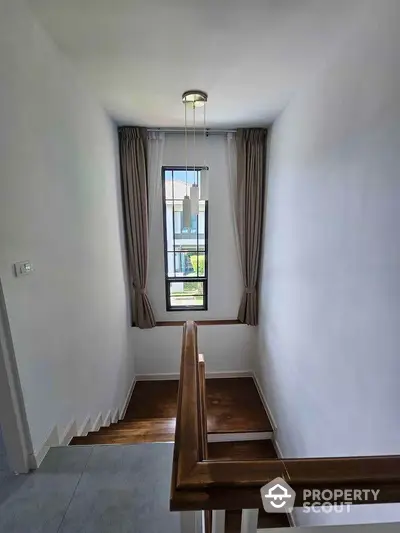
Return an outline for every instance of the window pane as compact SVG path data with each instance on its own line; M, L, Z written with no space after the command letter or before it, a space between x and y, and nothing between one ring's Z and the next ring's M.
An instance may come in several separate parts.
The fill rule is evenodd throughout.
M204 307L204 283L196 281L195 282L183 281L181 282L170 282L170 300L169 304L171 308L186 307Z
M188 169L186 181L186 170L167 170L165 173L165 196L166 200L170 200L174 199L182 200L187 193L188 197L190 194L190 189L191 185L197 182L198 184L198 171L195 171Z
M167 247L167 251L174 251L174 227L176 223L179 213L176 212L178 208L175 202L167 201L165 207L165 218L164 222L166 231Z
M176 252L167 252L168 262L168 268L167 277L205 277L205 255L200 253L200 255L193 251L176 251ZM197 274L197 265L199 265L199 274Z
M193 269L193 276L200 277L204 277L205 275L205 254L203 253L204 254L199 253L199 254L195 253L197 254L192 254L190 255L190 259Z
M166 171L165 172L165 199L168 200L172 200L173 198L173 182L172 178L173 174L172 171L168 170Z

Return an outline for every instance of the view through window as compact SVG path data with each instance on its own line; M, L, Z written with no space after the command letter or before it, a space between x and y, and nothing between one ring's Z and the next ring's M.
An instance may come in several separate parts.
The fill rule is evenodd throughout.
M191 216L190 225L185 227L183 217L183 200L185 195L190 196L190 188L192 184L198 184L201 191L201 167L192 168L186 172L186 168L178 167L171 168L164 167L162 172L163 182L164 236L165 262L166 302L167 310L207 310L207 262L208 256L207 241L208 214L206 201L199 201L199 214Z

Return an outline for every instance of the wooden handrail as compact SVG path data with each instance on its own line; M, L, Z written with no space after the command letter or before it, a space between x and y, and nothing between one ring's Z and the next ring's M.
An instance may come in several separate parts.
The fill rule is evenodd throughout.
M209 460L206 452L207 432L207 422L205 408L204 375L204 366L199 357L197 346L197 325L191 321L184 324L180 376L170 504L171 510L192 510L262 508L260 487L277 477L283 477L296 491L296 505L303 505L303 490L308 489L380 489L378 500L366 499L359 503L400 502L400 456L384 456L278 459L238 461Z
M208 460L208 449L207 426L207 417L206 394L206 384L205 363L204 354L198 354L198 373L199 395L199 411L200 423L199 427L200 435L200 460ZM212 529L212 510L204 510L204 533L211 533Z
M206 392L205 369L205 362L203 354L198 354L198 382L199 392L198 397L199 403L198 407L199 415L199 461L208 460L207 424Z

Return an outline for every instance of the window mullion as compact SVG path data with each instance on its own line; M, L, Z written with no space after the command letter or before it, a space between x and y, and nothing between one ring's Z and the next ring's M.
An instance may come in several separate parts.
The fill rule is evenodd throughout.
M175 187L174 170L172 170L172 221L173 229L172 233L173 243L173 261L174 273L174 277L176 277L176 253L175 232Z

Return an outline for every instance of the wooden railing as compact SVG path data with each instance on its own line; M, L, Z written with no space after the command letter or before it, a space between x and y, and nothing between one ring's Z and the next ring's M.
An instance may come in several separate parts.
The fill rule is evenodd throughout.
M171 491L170 508L174 511L255 509L262 508L260 488L277 477L285 479L296 492L295 506L303 506L305 489L379 489L379 494L376 500L371 496L358 503L384 503L400 501L400 456L382 456L286 459L248 460L237 461L209 460L207 452L207 420L205 394L205 377L204 360L198 353L196 323L189 321L184 325L183 332L179 390ZM336 490L335 503L345 502L345 498L341 499Z

